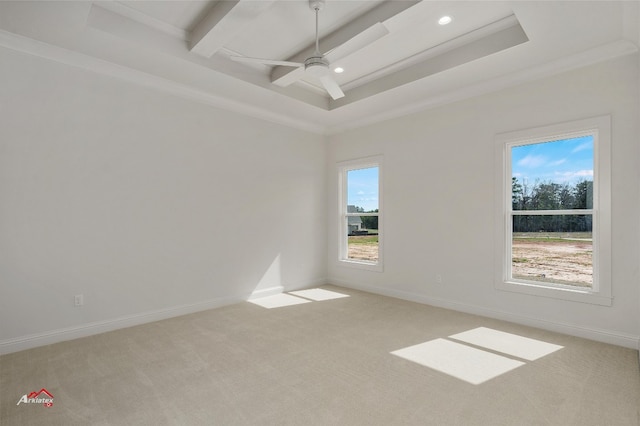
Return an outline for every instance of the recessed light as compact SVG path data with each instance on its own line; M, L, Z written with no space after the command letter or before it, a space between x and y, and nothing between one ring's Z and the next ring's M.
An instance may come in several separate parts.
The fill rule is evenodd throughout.
M438 23L441 25L446 25L452 22L452 18L449 16L445 16L447 15L443 16L438 20Z
M336 67L334 70L334 72L339 74L340 73L344 72L344 69L341 67Z

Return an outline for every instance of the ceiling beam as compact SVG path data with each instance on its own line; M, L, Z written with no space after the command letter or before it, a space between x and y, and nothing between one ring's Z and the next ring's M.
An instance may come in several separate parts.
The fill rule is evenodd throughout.
M276 0L263 0L259 1L245 0L226 0L217 2L206 15L190 33L190 51L208 58L212 56L221 48L230 41L248 24L269 8Z
M384 69L377 75L366 76L367 81L363 83L356 81L342 86L349 93L349 97L336 100L330 100L330 110L394 89L457 67L469 64L477 60L519 45L530 40L514 14L472 31L416 54Z
M367 30L371 32L376 32L369 29L395 16L420 2L421 0L398 1L388 0L330 34L320 40L320 46L323 53L330 51L352 39ZM304 72L304 68L294 68L281 66L277 66L273 68L271 75L271 82L279 86L285 87L300 79ZM286 60L293 62L304 62L304 60L312 55L315 50L315 41L314 43Z

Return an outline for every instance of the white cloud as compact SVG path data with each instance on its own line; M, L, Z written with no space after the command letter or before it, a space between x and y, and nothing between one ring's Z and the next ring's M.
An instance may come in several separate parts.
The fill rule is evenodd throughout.
M578 170L580 171L575 171L559 172L555 173L556 181L571 181L577 179L588 179L593 178L593 170Z
M536 168L546 164L546 157L542 156L527 155L527 156L518 161L518 165L523 167Z
M571 153L575 153L588 149L592 149L593 145L593 144L590 140L589 142L585 142L575 147L571 152Z
M566 162L566 159L563 158L553 162L549 163L548 165L551 167L557 166L562 164Z
M574 173L574 176L579 177L593 177L593 170L581 170Z

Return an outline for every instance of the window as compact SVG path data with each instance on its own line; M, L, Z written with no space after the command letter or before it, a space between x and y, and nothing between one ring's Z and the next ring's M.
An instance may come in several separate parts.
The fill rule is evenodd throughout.
M497 285L498 289L606 305L611 305L610 259L610 117L600 117L591 119L500 135L497 137L499 154L503 161L499 177L502 191L498 237L501 242L499 259L502 273Z
M345 162L339 164L340 206L340 237L339 260L346 265L378 271L382 271L382 219L381 196L381 156L362 160Z

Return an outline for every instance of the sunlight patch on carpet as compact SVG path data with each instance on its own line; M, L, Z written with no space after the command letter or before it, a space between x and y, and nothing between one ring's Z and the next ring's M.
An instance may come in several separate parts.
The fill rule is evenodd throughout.
M310 303L310 300L305 299L291 295L282 293L283 294L279 294L255 299L248 300L248 302L261 306L268 309L277 308L288 306L298 305L299 304Z
M464 345L441 338L391 352L391 354L433 369L475 385L480 384L508 372L525 364L525 363Z
M461 341L523 359L533 361L550 354L564 347L542 341L521 336L484 327L480 327L450 336L450 338Z
M321 301L337 299L342 298L349 297L349 295L327 290L316 288L310 289L288 292L290 294L308 299L315 301Z

